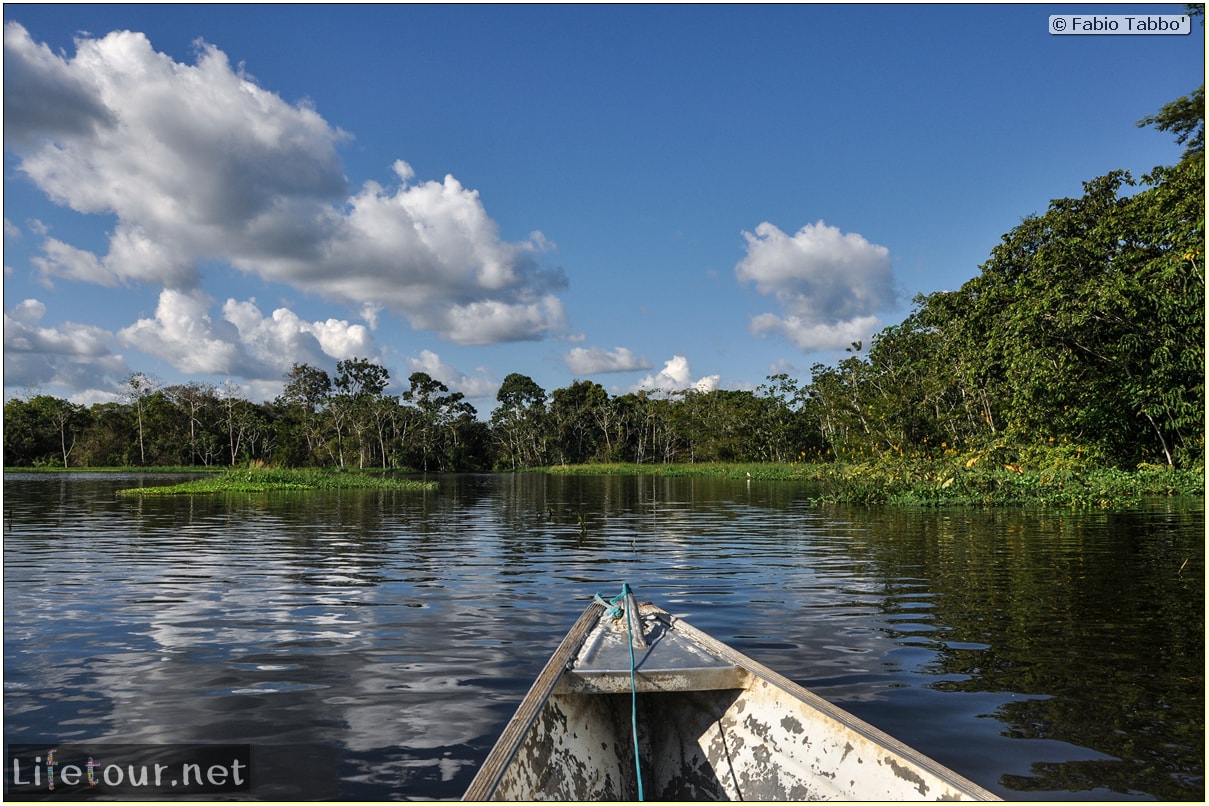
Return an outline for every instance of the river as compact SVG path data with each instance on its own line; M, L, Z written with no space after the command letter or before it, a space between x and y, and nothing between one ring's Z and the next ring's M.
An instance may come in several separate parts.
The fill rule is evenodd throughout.
M252 798L355 800L457 799L535 676L595 592L610 598L627 581L638 593L1009 800L1204 800L1204 502L1169 499L1124 512L818 507L801 483L529 474L442 476L438 492L360 492L136 498L116 496L117 489L178 481L171 476L13 473L4 477L4 727L6 743L250 744L253 755Z

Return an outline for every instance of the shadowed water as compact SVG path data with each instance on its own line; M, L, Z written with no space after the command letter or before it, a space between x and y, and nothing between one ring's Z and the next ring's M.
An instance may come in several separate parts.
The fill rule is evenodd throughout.
M637 592L1008 799L1204 799L1204 503L1164 502L1130 513L815 508L801 485L750 481L525 475L442 477L439 493L374 492L119 498L116 489L177 480L171 477L8 474L4 484L4 721L6 742L251 743L256 796L346 800L459 798L535 675L594 593L612 596L626 580Z

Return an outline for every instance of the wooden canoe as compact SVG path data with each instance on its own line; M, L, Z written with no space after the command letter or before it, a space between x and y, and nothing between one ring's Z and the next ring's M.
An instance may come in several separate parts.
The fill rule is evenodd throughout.
M651 603L637 604L625 588L611 604L597 598L576 622L535 681L463 797L468 801L515 800L597 801L676 800L1000 800L995 795Z

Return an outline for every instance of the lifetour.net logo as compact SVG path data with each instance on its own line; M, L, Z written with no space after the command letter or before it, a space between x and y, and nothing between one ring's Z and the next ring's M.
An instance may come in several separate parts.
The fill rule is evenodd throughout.
M130 795L148 796L211 795L251 791L251 745L189 745L65 744L15 744L6 746L5 796L9 799L76 799L82 796L104 797Z

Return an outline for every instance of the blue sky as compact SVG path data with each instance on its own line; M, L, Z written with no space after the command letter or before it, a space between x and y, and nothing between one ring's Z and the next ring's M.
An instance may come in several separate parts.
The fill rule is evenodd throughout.
M366 356L389 369L394 394L419 370L464 393L485 417L508 373L526 374L549 392L587 378L610 390L754 389L776 372L808 381L812 364L836 362L850 343L903 320L916 294L956 288L974 276L1002 235L1054 198L1081 194L1081 183L1120 167L1139 175L1180 155L1170 135L1134 124L1204 81L1204 31L1198 22L1189 36L1051 36L1050 13L1182 13L1179 4L874 6L36 5L5 4L4 396L51 394L87 404L118 398L129 374L144 371L162 383L232 383L256 403L274 398L294 362L334 369L338 360Z

